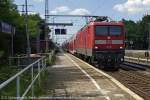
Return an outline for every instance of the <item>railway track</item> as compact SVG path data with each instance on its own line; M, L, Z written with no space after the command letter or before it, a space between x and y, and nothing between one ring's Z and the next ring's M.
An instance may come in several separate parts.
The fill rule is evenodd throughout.
M150 99L150 70L148 70L149 68L147 69L144 65L143 67L139 65L135 64L135 67L133 63L132 64L128 63L124 63L126 64L121 65L121 69L119 71L115 72L105 72L112 76L118 80L130 89L136 93L141 96L146 100L149 100ZM147 74L148 72L149 74Z
M136 71L140 70L145 71L148 67L144 65L133 63L129 62L125 61L127 62L124 62L121 66L122 69L126 70L127 69Z

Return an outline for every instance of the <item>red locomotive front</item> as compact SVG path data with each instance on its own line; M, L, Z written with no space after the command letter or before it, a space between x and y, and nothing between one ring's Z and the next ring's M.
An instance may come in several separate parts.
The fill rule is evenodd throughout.
M117 66L118 68L118 66L122 61L123 63L124 57L124 49L125 47L124 42L125 38L124 25L122 22L98 22L93 24L94 26L95 31L94 42L94 52L93 50L95 57L95 58L98 62L98 64L107 66L108 65L117 64L116 68Z

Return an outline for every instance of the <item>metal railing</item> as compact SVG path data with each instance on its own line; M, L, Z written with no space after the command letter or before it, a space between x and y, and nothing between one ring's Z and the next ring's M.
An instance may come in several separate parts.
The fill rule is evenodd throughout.
M29 58L25 55L27 54L21 54L23 55L19 55L15 57L10 57L8 58L8 62L9 66L15 66L24 67L25 66L26 68L27 64L23 64L21 63L22 59L27 59ZM40 56L44 56L48 57L49 61L51 61L51 55L52 57L51 53L52 54L55 52L53 51L52 50L50 55L50 53L37 53L36 55ZM41 58L39 57L34 57L34 59Z
M150 66L150 59L148 57L144 59L145 58L136 57L138 58L133 57L125 56L125 61L133 62L139 64L141 64Z
M21 100L25 99L25 97L31 88L31 93L33 98L34 96L34 85L37 79L38 79L38 83L40 87L41 78L40 77L41 73L46 67L47 59L50 60L52 59L52 54L53 56L54 52L53 50L48 56L43 56L36 61L29 65L13 76L11 77L7 80L1 84L0 85L0 90L1 90L6 87L10 84L11 84L12 81L16 81L16 98L17 100ZM25 90L23 94L21 94L20 87L21 80L20 79L22 74L30 70L31 72L31 77L30 75L31 79L31 82ZM35 75L34 74L34 69L35 71L34 66L35 65L37 65L37 66L36 70L39 72Z

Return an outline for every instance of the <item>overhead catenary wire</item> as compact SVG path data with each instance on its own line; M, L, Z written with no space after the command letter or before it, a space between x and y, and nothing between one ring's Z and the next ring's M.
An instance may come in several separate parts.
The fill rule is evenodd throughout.
M67 16L69 16L69 17L80 17L80 18L83 18L84 17L86 18L86 24L87 24L87 20L89 21L89 19L87 19L88 17L98 17L98 16L93 16L93 15L67 15ZM61 20L59 19L59 16L61 17L66 17L66 15L56 15L56 16L55 15L46 15L50 17L54 17L55 16L55 17L58 17L55 19L56 23L57 21L63 21L63 20ZM98 10L96 10L102 8L102 6L101 6L104 3L104 0L101 3L98 3L98 6L92 12L92 14L95 14ZM74 25L73 27L83 27L84 25ZM69 0L68 2L71 2L71 4L76 7L75 5L74 5L75 3L72 1ZM74 21L72 20L72 22L79 22L74 20ZM99 0L96 0L96 2L100 2ZM49 21L53 21L53 18L52 18L52 20L49 20ZM57 6L59 2L57 2ZM62 4L61 4L62 5ZM87 18L86 17L87 17ZM64 21L65 21L65 20ZM81 21L80 21L81 22ZM73 35L73 34L72 35ZM70 37L70 36L69 37Z

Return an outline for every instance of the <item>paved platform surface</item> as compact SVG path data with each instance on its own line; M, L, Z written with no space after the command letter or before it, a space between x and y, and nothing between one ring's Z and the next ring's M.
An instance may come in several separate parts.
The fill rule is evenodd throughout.
M56 60L56 64L50 67L48 67L49 75L48 83L47 84L46 95L43 96L45 97L49 97L50 99L61 100L136 100L132 95L131 97L132 94L127 93L118 86L107 77L104 75L98 72L86 64L75 57L69 54L65 54L62 53L58 54Z

